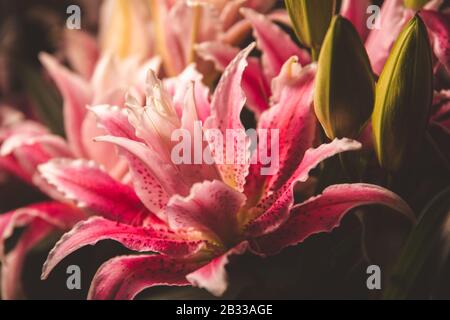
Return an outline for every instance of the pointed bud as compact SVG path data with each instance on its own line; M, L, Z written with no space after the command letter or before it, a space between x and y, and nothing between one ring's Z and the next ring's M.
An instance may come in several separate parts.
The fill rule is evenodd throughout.
M302 44L311 49L315 60L317 60L321 45L335 11L335 0L285 0L286 7L289 13L296 34Z
M430 1L428 0L404 0L404 4L406 8L412 9L416 11L421 9Z
M330 139L346 137L351 138L357 138L372 114L374 99L375 83L368 56L357 32L350 21L340 16L336 16L332 21L324 41L319 60L315 88L314 104L315 112L326 134Z
M381 166L392 172L396 172L410 159L414 156L423 139L428 121L430 107L432 102L433 84L433 78L431 54L431 50L426 28L420 17L416 15L407 25L397 39L381 74L376 87L376 99L372 119L375 149Z

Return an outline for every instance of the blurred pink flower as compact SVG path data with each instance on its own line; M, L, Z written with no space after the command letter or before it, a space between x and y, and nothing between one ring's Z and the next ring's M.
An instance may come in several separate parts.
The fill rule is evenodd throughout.
M123 160L119 159L113 146L94 144L93 138L106 132L97 127L95 115L87 109L89 105L100 103L122 104L126 90L142 94L144 89L138 86L144 82L147 69L159 70L160 61L157 57L141 63L138 59L132 57L119 61L108 53L99 58L96 46L90 37L80 32L70 32L71 37L86 50L81 53L73 48L68 50L68 59L80 73L72 72L61 64L53 57L45 53L40 54L41 61L55 83L63 97L64 126L67 140L50 132L46 127L35 121L27 120L5 107L1 107L0 148L0 169L5 170L19 177L26 182L37 187L54 201L29 206L0 215L0 242L2 243L11 236L14 228L27 226L29 236L22 234L17 245L7 255L1 254L2 266L2 296L6 299L22 298L20 275L26 253L42 239L55 231L68 230L76 222L88 216L54 191L40 176L36 171L38 166L52 159L64 158L81 159L90 159L105 167L111 175L118 179L126 179L127 163Z

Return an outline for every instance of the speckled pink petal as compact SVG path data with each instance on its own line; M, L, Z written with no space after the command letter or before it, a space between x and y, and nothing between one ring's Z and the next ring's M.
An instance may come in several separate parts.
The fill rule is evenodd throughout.
M39 166L39 171L42 177L58 192L64 196L67 200L72 201L82 208L85 208L94 213L99 214L112 220L132 224L139 224L146 216L150 214L145 207L140 201L132 188L115 180L91 161L62 159L56 159Z
M379 29L375 28L369 34L365 44L366 49L371 62L373 71L377 74L380 74L389 55L391 48L401 31L406 22L411 18L413 14L411 10L406 10L403 3L403 0L385 0L379 14Z
M448 73L450 73L450 26L449 17L444 14L435 11L427 10L422 10L420 13L421 18L423 19L428 29L433 48L434 53L438 59L441 64L445 67Z
M173 196L170 200L165 210L169 225L173 230L184 231L194 230L206 235L215 242L226 245L235 241L238 234L237 213L245 201L245 196L222 182L216 180L214 181L207 181L200 183L194 185L189 196L183 198L179 196Z
M90 245L94 245L103 240L113 240L118 242L130 250L142 252L156 252L165 254L174 257L185 257L197 253L206 243L201 240L190 240L179 235L169 231L162 224L160 230L149 227L135 227L130 225L118 223L101 217L93 217L85 221L79 223L59 240L49 254L43 268L41 279L46 279L56 265L67 256L84 246Z
M305 151L311 147L315 138L316 121L312 107L313 98L312 93L315 74L315 67L309 66L302 69L294 56L286 62L279 76L275 78L272 85L274 93L272 99L275 104L261 115L258 125L259 129L273 129L278 130L279 136L278 162L279 164L274 175L261 175L262 163L258 161L250 166L250 170L245 188L245 193L251 202L256 203L259 197L270 190L275 190L281 187L298 167L304 155ZM267 140L268 154L272 154L271 139ZM269 130L268 134L273 135Z
M265 16L250 9L241 9L242 14L250 21L253 27L254 37L256 38L258 47L262 52L262 62L265 69L265 73L269 80L271 79L279 74L284 63L292 56L297 56L301 65L307 65L310 61L309 54L304 50L298 47L284 31Z
M138 255L136 256L123 256L112 259L103 264L97 272L92 281L88 296L89 300L130 300L143 290L150 287L166 285L175 286L186 286L190 283L186 280L185 276L199 265L188 261L177 261L163 255Z
M366 12L368 7L373 2L370 0L344 0L341 5L340 14L344 17L351 21L354 26L358 32L360 36L363 41L366 39L369 32L370 31L367 25L368 16Z
M270 87L260 64L259 59L252 57L248 57L248 65L244 73L242 80L242 86L247 98L247 106L258 116L269 107ZM215 64L216 69L223 72L227 66L239 52L239 49L218 41L206 42L202 43L197 46L197 52L203 59L211 61Z
M339 226L341 220L347 212L356 207L367 205L383 205L391 208L403 214L408 218L414 220L414 216L410 208L400 197L388 190L375 185L363 184L345 184L331 186L325 189L321 194L293 207L289 219L279 229L272 233L256 239L252 244L252 249L258 253L266 255L276 254L285 247L296 245L311 235L322 232L329 232Z
M86 113L86 105L92 100L92 94L89 86L87 82L77 75L73 73L57 62L55 58L45 53L41 53L39 57L42 63L56 84L64 99L64 110L65 130L69 144L76 156L86 156L82 142L81 126Z
M157 155L144 144L140 142L122 137L107 136L97 137L95 141L112 143L119 147L128 161L129 167L133 178L132 180L136 193L147 208L156 214L162 219L165 220L164 216L160 214L160 210L166 206L170 195L175 194L187 195L189 192L189 187L180 177L179 173L173 165L162 162Z
M248 242L244 241L229 250L220 256L214 259L206 265L195 271L187 275L186 277L193 286L203 288L207 290L216 296L222 296L228 286L227 272L225 267L229 262L230 257L234 255L241 255L245 253L248 247Z
M254 210L257 217L247 225L246 230L247 234L252 237L263 235L274 231L288 219L290 210L293 203L293 188L296 182L305 182L309 176L309 172L317 166L322 161L339 153L349 151L361 149L361 143L352 140L344 138L334 140L328 144L323 144L315 149L310 149L306 151L302 161L286 182L283 185L264 196L260 201Z
M253 43L240 52L226 68L215 90L211 105L211 115L204 124L205 129L218 129L225 138L227 129L239 130L244 131L244 127L241 122L240 117L241 112L245 104L246 99L241 86L242 77L247 64L246 58L254 47ZM224 182L241 192L245 183L245 178L248 172L248 158L249 154L248 150L247 143L236 143L238 139L234 137L233 142L233 146L228 146L234 148L234 155L233 159L229 159L216 161ZM211 148L213 156L217 156L219 154L226 155L226 146L221 150L215 150L222 147L212 143Z

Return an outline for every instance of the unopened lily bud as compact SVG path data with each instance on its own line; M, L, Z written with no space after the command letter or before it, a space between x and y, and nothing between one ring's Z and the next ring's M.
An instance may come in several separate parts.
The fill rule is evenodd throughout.
M421 9L431 0L404 0L404 6L410 9L416 10L416 11Z
M332 21L323 43L319 60L315 86L314 106L316 115L320 122L326 134L330 139L346 137L351 138L357 138L372 114L374 101L375 82L368 56L357 32L350 21L340 16L336 16Z
M375 149L381 166L392 172L396 172L403 166L407 164L408 158L412 159L423 139L428 121L430 107L432 102L433 84L433 78L431 54L431 50L426 28L420 17L416 15L403 30L396 41L378 81L376 88L376 98L372 120Z
M301 43L312 50L313 58L317 60L321 45L335 11L335 0L285 0L286 7L290 16L295 32Z

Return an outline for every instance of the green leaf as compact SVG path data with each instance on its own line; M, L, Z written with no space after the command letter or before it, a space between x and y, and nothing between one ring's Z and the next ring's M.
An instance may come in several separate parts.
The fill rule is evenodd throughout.
M433 93L433 73L431 55L431 50L426 27L420 17L416 15L407 25L397 39L377 83L375 104L372 119L373 131L375 148L380 165L392 173L398 172L415 155L424 139L429 117Z
M357 138L372 114L375 95L375 82L368 56L360 37L350 21L340 16L334 16L325 38L318 63L314 101L315 112L326 134L330 139L347 137L348 138Z
M384 299L406 299L415 282L420 271L429 257L433 247L440 241L447 241L441 237L441 235L450 216L450 187L448 187L434 198L427 206L422 213L417 224L411 233L394 268L391 276L391 280L383 295Z

